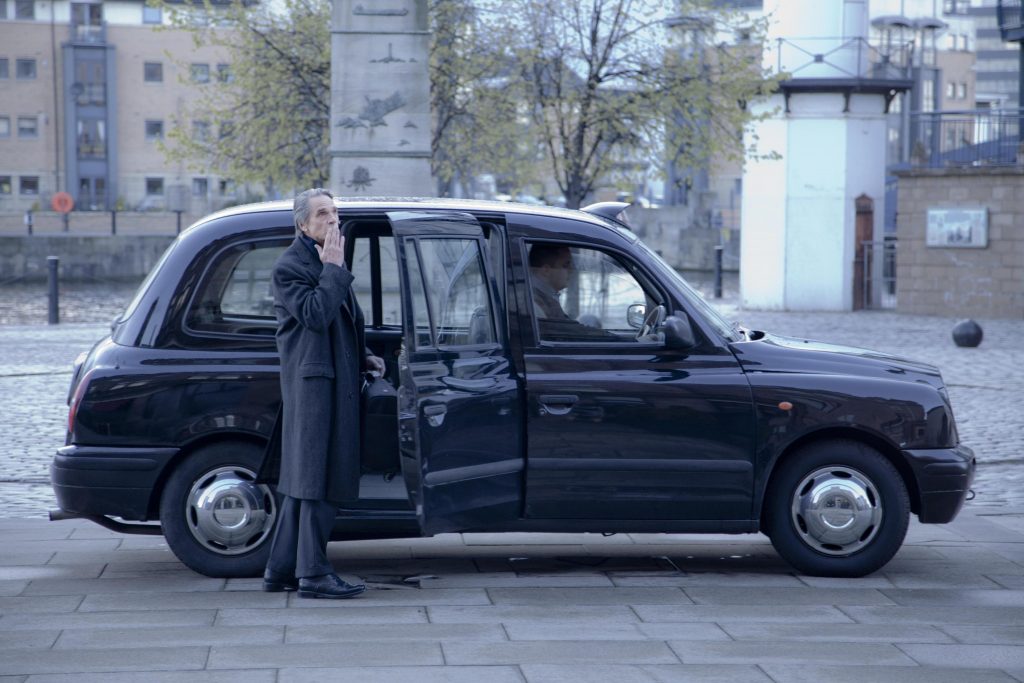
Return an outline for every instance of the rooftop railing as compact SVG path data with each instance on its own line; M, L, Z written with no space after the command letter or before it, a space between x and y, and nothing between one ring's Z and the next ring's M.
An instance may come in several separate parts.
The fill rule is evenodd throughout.
M910 166L921 168L937 168L979 166L1008 166L1024 162L1020 134L1024 120L1024 109L1004 109L996 110L981 110L921 112L911 114L911 141Z
M864 38L821 37L817 38L777 39L775 48L776 54L776 68L779 73L788 73L791 79L817 78L840 79L870 79L889 80L906 79L910 77L914 46L913 41L903 42L870 42Z

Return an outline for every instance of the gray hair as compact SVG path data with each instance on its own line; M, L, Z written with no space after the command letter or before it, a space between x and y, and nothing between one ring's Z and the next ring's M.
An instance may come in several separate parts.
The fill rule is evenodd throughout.
M293 204L293 217L296 230L302 231L300 226L308 222L310 215L310 208L309 204L311 199L316 196L325 196L333 200L333 196L327 189L321 188L312 188L302 192L295 197Z

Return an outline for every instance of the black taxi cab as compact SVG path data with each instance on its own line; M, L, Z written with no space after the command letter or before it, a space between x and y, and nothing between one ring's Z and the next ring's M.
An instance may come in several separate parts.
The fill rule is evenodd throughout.
M940 372L931 365L863 350L752 331L724 319L666 263L614 217L624 206L598 205L579 211L491 202L381 199L336 202L356 291L367 318L366 343L388 363L383 380L397 389L390 411L367 428L359 498L338 511L333 540L480 531L765 533L783 558L805 574L858 577L886 565L902 544L911 513L924 523L949 523L963 505L974 475L974 454L960 442ZM126 533L162 533L175 554L192 569L211 576L257 576L264 566L277 507L274 489L258 476L281 400L270 275L275 260L294 238L290 201L238 207L211 215L187 229L172 243L106 337L78 359L70 389L67 437L50 466L59 518L82 517ZM562 282L544 283L535 257L544 249L563 257ZM556 303L557 315L537 304L542 290Z

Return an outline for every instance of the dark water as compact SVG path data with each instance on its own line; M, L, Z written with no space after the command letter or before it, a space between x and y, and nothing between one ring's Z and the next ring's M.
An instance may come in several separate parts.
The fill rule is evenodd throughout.
M109 322L122 312L132 298L141 280L126 282L61 282L58 293L60 322ZM45 282L35 283L18 283L0 284L0 325L11 324L44 324L48 322L48 289Z

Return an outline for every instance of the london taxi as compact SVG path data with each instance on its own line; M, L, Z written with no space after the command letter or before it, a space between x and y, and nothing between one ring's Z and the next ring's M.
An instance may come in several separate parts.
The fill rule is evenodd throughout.
M940 372L931 365L867 351L747 330L724 319L663 260L614 216L624 207L600 204L580 211L501 203L439 200L337 200L341 229L346 233L346 256L366 317L368 346L388 362L384 380L398 389L388 425L368 432L358 500L339 510L333 540L489 531L722 533L766 533L781 556L802 573L860 577L884 566L902 545L911 513L924 523L949 523L962 507L974 475L975 455L960 442ZM231 208L196 222L171 244L107 336L79 358L70 388L67 436L50 469L59 508L53 518L83 517L126 533L162 533L178 559L199 573L218 577L259 575L265 564L277 503L273 489L257 477L280 403L270 274L274 261L294 238L290 201ZM534 309L529 253L539 245L568 247L573 271L558 300L571 324L552 325Z

